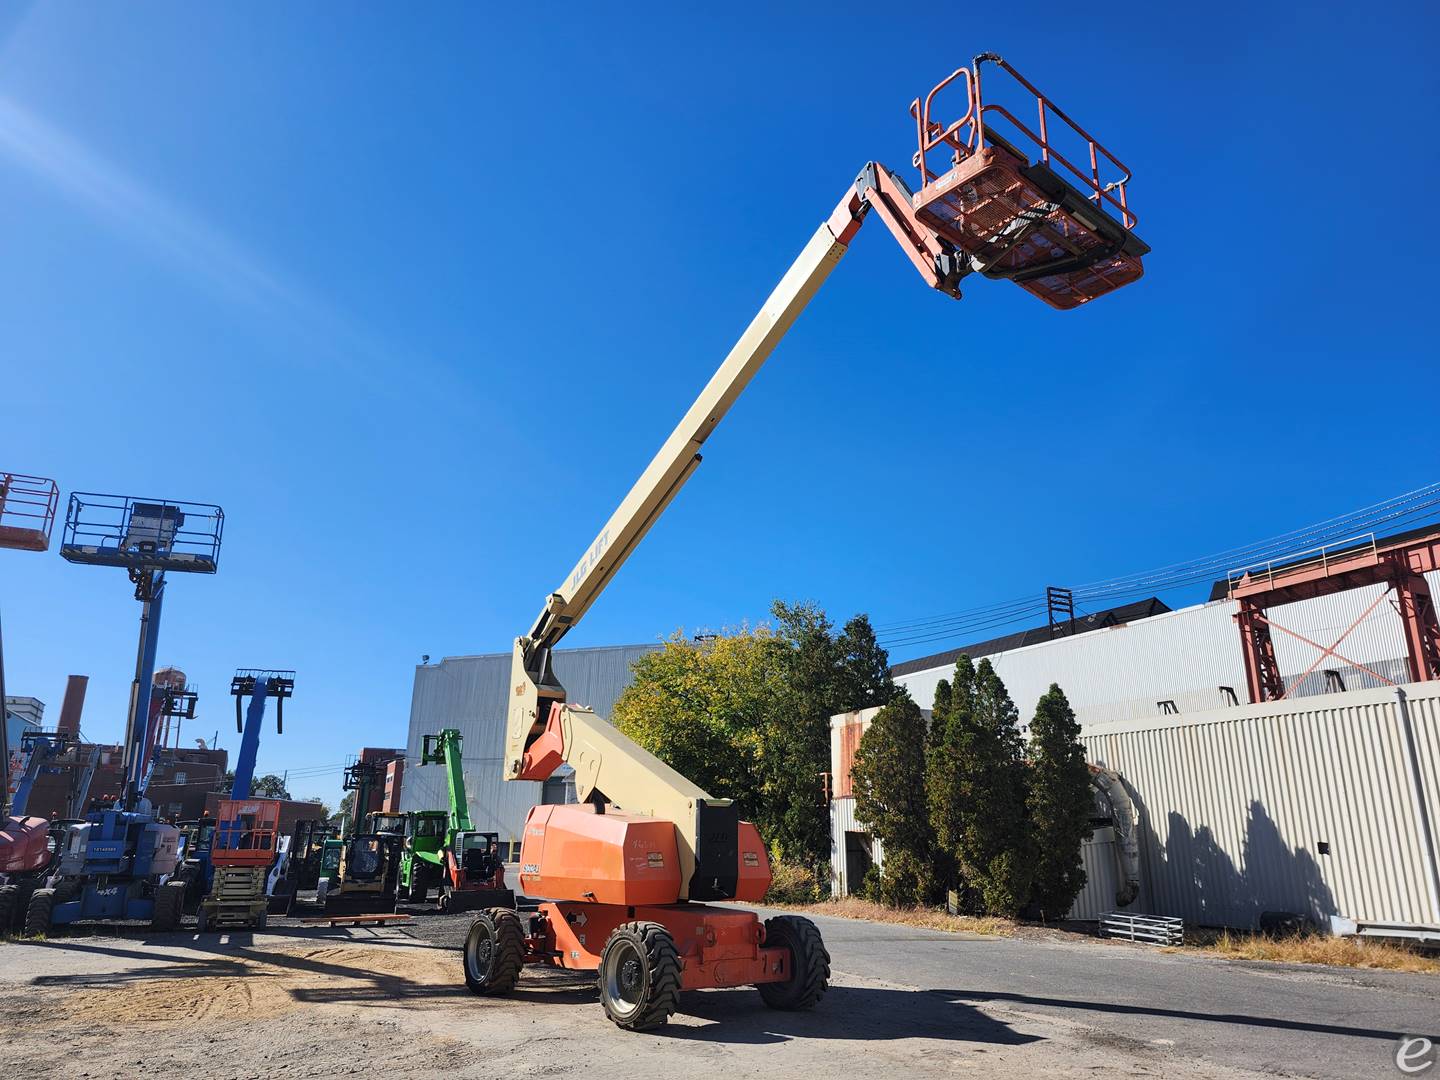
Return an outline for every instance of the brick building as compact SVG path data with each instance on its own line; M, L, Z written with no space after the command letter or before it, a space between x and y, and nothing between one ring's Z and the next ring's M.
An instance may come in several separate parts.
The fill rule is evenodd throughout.
M366 806L356 809L361 817L372 812L398 812L405 754L404 748L384 748L366 747L361 750L358 760L362 763L372 763L381 766L381 781L370 791Z

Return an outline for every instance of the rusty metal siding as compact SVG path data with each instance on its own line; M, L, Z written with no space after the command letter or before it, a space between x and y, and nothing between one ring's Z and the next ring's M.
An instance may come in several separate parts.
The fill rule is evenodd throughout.
M501 769L511 653L449 658L416 668L406 752L407 763L401 797L402 810L440 809L448 806L447 782L441 765L420 766L422 737L452 726L463 733L463 768L471 817L476 829L499 831L502 841L519 841L528 810L542 800L541 783L502 780ZM600 716L608 718L619 695L630 682L633 662L659 645L642 645L556 651L553 659L556 676L566 688L571 701L593 707Z
M1417 797L1436 807L1440 740L1440 685L1414 684L1405 688L1418 752L1421 791L1417 794L1395 689L1387 688L1325 695L1263 705L1094 726L1081 734L1090 759L1120 772L1134 798L1139 818L1143 881L1139 909L1209 925L1254 926L1263 910L1300 911L1325 926L1333 916L1364 923L1440 926L1426 870L1426 852L1436 845L1433 813L1427 823L1411 809Z

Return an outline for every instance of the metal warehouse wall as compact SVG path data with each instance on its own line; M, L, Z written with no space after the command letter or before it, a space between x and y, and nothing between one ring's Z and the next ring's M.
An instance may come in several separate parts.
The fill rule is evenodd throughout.
M1217 708L1227 704L1217 687L1232 686L1243 702L1246 695L1240 636L1233 619L1237 604L1224 599L1125 624L988 656L1019 709L1022 723L1029 721L1038 699L1052 683L1060 683L1083 725L1154 716L1159 701L1173 700L1182 714ZM1378 585L1270 609L1269 619L1324 645L1330 645L1385 588ZM1397 682L1406 677L1404 638L1400 616L1386 600L1358 625L1339 647L1340 653ZM1278 629L1272 632L1277 658L1289 686L1316 660L1317 649ZM1349 690L1381 685L1376 679L1331 656L1292 693L1302 696L1326 691L1323 668L1339 669ZM951 677L952 664L897 677L922 708L931 708L938 679ZM1440 573L1427 574L1432 591L1440 595Z
M1139 820L1143 885L1135 910L1183 917L1197 924L1251 927L1265 910L1301 912L1325 926L1333 916L1369 927L1422 927L1440 932L1440 880L1436 874L1437 823L1440 819L1440 685L1424 682L1400 688L1351 691L1282 702L1093 726L1081 735L1090 759L1120 772L1134 800Z
M406 752L407 762L401 797L402 811L443 808L449 804L443 767L437 765L421 766L422 737L452 726L462 732L465 780L471 817L476 829L498 831L502 841L519 841L528 809L541 801L541 783L501 780L501 768L506 710L508 706L511 653L449 658L416 668ZM630 683L633 662L659 645L639 645L555 651L553 661L555 673L574 703L587 705L607 719L620 693Z

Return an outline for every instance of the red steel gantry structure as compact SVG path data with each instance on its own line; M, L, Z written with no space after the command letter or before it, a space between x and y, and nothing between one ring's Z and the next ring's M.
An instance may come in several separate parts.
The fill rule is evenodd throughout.
M1250 702L1282 701L1288 693L1276 659L1271 630L1276 629L1317 649L1320 655L1295 682L1296 686L1330 656L1345 662L1392 686L1394 681L1337 651L1344 639L1393 593L1395 607L1403 623L1409 682L1440 680L1440 623L1425 573L1440 569L1440 528L1432 527L1377 541L1373 534L1303 553L1298 560L1243 569L1230 578L1228 593L1240 605L1234 617L1240 630ZM1378 584L1387 586L1328 647L1270 619L1267 609L1302 600L1311 599Z

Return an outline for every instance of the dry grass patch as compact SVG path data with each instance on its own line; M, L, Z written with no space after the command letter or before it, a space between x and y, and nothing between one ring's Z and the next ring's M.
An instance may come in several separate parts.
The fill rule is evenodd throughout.
M1015 924L1009 920L989 917L951 916L942 909L914 907L904 908L892 908L876 902L853 897L806 904L773 905L800 913L905 925L946 932L964 932L996 936L1008 936L1013 932Z
M1228 958L1293 963L1316 964L1440 975L1440 956L1422 951L1404 942L1348 937L1319 936L1269 937L1263 935L1220 931L1219 933L1198 938L1184 947L1186 951L1199 951Z

